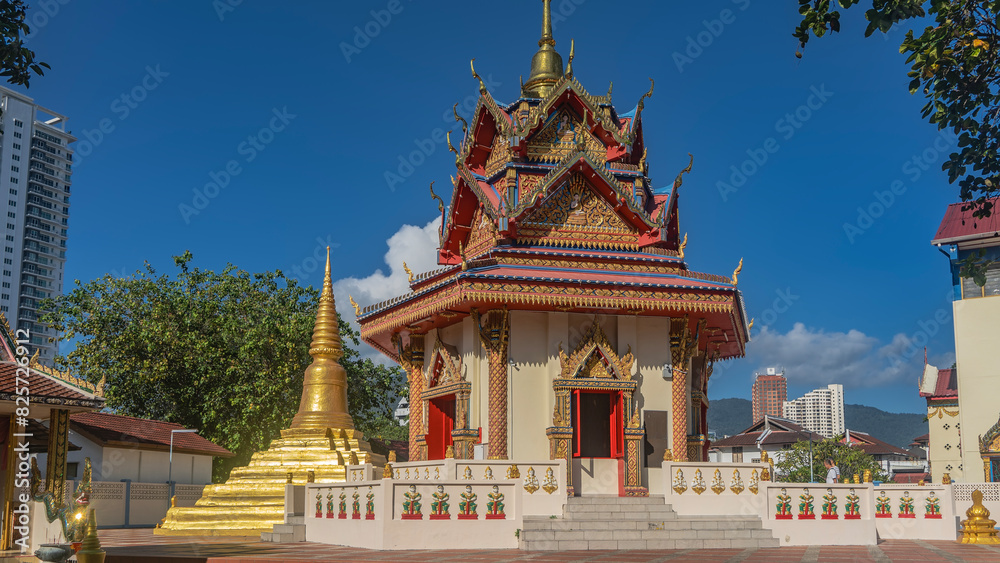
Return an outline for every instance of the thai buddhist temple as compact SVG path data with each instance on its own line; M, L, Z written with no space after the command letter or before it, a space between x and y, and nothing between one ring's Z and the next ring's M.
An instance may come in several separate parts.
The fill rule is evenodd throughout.
M274 525L284 523L285 487L287 483L319 483L345 481L346 464L370 463L382 466L385 462L384 456L372 453L369 444L355 428L347 404L347 373L339 361L343 353L333 293L328 247L325 274L310 351L313 360L305 373L299 409L289 428L281 431L281 437L272 442L268 450L254 454L248 466L233 469L226 483L206 486L201 497L193 507L170 507L163 525L154 532L163 535L223 535L246 536L272 530Z
M405 368L410 385L410 460L446 457L501 459L566 459L570 492L643 496L659 486L661 460L705 460L707 456L707 387L715 362L744 356L749 328L737 279L743 261L730 276L695 272L688 265L679 213L682 176L693 168L687 154L666 156L682 170L672 185L658 190L649 177L650 156L644 143L643 108L653 93L653 82L632 108L622 111L613 103L611 86L604 95L591 95L574 76L574 48L564 63L552 34L550 0L543 0L542 33L519 98L507 103L496 100L472 67L481 95L470 123L455 115L465 136L457 148L452 194L448 206L430 190L442 214L437 270L410 276L408 293L357 311L363 339Z

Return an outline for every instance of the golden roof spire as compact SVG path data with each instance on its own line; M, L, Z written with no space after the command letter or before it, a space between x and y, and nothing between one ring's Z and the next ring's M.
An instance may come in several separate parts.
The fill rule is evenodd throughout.
M321 358L327 358L338 361L343 355L342 343L339 333L339 324L332 287L330 260L330 250L327 246L327 256L323 286L319 302L311 346L309 352L315 361Z
M282 431L283 436L288 437L301 433L325 432L327 428L344 429L354 429L353 421L348 411L347 394L347 374L339 360L344 354L339 333L339 326L332 286L329 247L327 247L327 258L322 292L320 296L312 342L309 351L313 361L305 371L302 395L298 412L293 418L290 429Z
M551 0L542 0L543 6L542 35L538 43L539 49L532 58L531 71L528 81L522 86L522 96L536 98L545 97L552 89L555 84L563 75L563 63L561 57L554 49L555 43L552 33L551 6Z

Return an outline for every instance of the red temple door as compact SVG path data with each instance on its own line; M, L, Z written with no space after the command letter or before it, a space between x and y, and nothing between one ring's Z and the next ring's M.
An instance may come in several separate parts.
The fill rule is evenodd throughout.
M444 459L447 447L453 444L453 436L456 400L455 394L434 398L429 401L428 426L428 432L425 438L427 446L428 460Z

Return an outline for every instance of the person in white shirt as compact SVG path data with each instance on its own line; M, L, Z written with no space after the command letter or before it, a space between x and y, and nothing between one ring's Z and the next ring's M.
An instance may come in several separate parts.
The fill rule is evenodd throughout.
M828 458L824 460L824 465L828 470L826 477L826 483L837 483L840 478L840 470L835 464L832 458Z

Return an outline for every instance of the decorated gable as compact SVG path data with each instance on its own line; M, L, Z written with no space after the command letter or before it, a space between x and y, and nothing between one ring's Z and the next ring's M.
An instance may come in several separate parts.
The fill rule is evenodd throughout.
M565 183L554 191L534 210L518 222L517 237L520 242L559 246L613 248L636 248L638 239L638 231L623 220L605 199L596 193L581 174L575 174Z
M590 158L596 162L601 163L606 161L607 150L603 143L594 136L581 122L574 112L564 107L553 114L543 129L529 141L527 149L527 156L529 160L538 162L553 163L559 162L569 155L577 151L581 145Z

